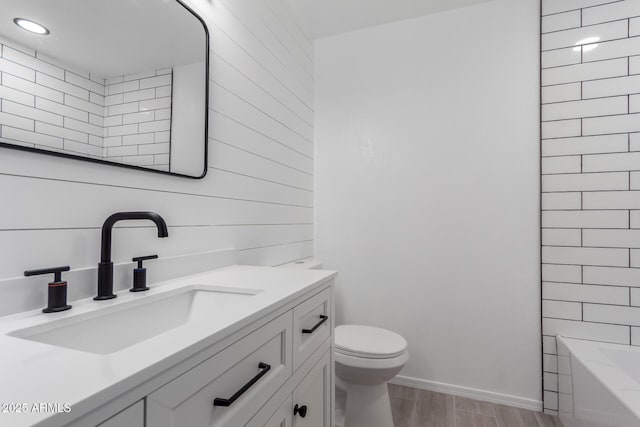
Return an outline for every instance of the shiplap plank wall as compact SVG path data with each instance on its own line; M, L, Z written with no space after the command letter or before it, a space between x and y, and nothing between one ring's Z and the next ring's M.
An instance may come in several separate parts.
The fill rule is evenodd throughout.
M542 0L542 246L542 258L544 409L549 412L563 411L562 402L567 400L557 374L558 365L555 335L639 346L640 302L637 288L640 284L640 190L638 179L640 167L640 124L638 98L640 91L640 2L635 0Z
M26 268L70 264L73 269L94 266L99 258L99 230L105 218L113 212L127 210L154 210L167 220L170 235L168 239L157 239L151 226L141 223L124 223L114 231L113 257L116 262L128 261L132 256L158 253L160 257L221 248L236 247L241 264L277 265L312 255L313 223L312 191L313 175L313 79L312 70L313 46L294 22L284 0L223 0L189 0L188 4L206 20L211 37L209 167L207 176L201 180L191 180L5 149L0 154L0 186L4 198L0 215L0 279L20 276Z

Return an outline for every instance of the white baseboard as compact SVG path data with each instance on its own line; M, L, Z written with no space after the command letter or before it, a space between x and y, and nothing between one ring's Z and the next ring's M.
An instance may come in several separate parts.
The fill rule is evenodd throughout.
M404 376L397 376L390 382L394 384L402 385L420 389L443 393L458 396L499 404L536 411L542 411L542 401L504 394L478 389L438 382L415 378Z

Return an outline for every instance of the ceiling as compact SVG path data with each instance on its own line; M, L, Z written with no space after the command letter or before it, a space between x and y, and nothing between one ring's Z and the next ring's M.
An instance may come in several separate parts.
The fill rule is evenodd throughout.
M0 15L0 37L4 37L46 54L64 64L105 78L202 61L206 51L205 44L206 36L202 25L194 16L176 1L160 0L68 0L61 1L40 0L0 0L2 11ZM46 26L52 33L47 36L32 35L13 24L14 17L30 19Z
M425 15L486 2L491 0L285 0L294 11L307 34L313 38L320 38L352 31L378 25L417 17Z

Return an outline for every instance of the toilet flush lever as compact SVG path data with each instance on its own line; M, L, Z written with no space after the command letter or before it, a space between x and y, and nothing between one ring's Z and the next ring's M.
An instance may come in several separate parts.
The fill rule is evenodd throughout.
M324 323L329 319L329 317L325 315L320 315L320 321L310 329L302 329L302 333L305 334L309 334L313 333L317 329Z

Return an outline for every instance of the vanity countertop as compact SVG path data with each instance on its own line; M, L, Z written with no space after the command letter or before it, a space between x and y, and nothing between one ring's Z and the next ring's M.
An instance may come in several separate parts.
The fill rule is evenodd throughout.
M106 301L82 300L72 302L73 308L65 312L45 314L38 310L0 318L0 400L0 425L16 427L33 425L52 427L63 426L101 406L275 310L322 286L336 275L334 271L293 269L247 266L230 266L223 268L151 285L149 291L142 293L118 292L118 298ZM256 290L256 294L249 298L217 308L206 315L206 321L185 324L121 350L108 354L99 354L65 348L7 335L15 331L47 323L53 320L68 319L71 323L74 316L180 289L194 284ZM131 324L131 328L145 328L145 324ZM51 404L57 405L52 413ZM49 409L40 404L50 404Z

